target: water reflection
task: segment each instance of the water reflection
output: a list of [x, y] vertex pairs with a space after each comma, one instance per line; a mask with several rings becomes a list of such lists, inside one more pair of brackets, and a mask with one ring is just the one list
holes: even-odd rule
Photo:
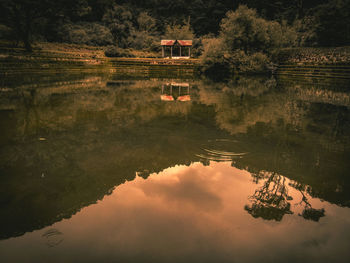
[[42, 236], [46, 241], [47, 246], [49, 247], [53, 247], [58, 245], [63, 242], [63, 233], [56, 229], [55, 229], [51, 228], [53, 229], [48, 229]]
[[[59, 222], [50, 227], [27, 234], [20, 238], [0, 243], [0, 250], [4, 260], [13, 259], [19, 262], [25, 262], [28, 255], [33, 262], [50, 257], [50, 262], [72, 262], [76, 259], [86, 262], [185, 262], [190, 258], [192, 262], [232, 262], [232, 260], [242, 262], [297, 262], [306, 261], [329, 262], [336, 254], [339, 263], [350, 255], [344, 245], [349, 243], [349, 223], [350, 210], [331, 205], [289, 186], [290, 180], [280, 175], [270, 174], [257, 184], [252, 180], [252, 175], [245, 171], [232, 167], [230, 162], [211, 162], [206, 166], [200, 163], [194, 163], [188, 166], [174, 166], [157, 173], [150, 174], [147, 179], [137, 177], [133, 180], [120, 185], [100, 202], [85, 208], [70, 219]], [[277, 222], [258, 220], [243, 212], [248, 196], [266, 196], [259, 201], [266, 205], [267, 184], [269, 189], [268, 194], [274, 200], [266, 210], [256, 209], [264, 219], [279, 218], [281, 213], [286, 214], [284, 220]], [[329, 215], [320, 219], [322, 225], [306, 220], [301, 220], [297, 214], [300, 210], [298, 202], [305, 197], [310, 205], [324, 208]], [[44, 249], [37, 240], [43, 237], [54, 233], [64, 233], [65, 240], [53, 249]], [[12, 254], [13, 248], [20, 249], [22, 253]], [[272, 209], [279, 209], [283, 212], [277, 214]], [[275, 202], [282, 195], [282, 201]]]
[[242, 145], [238, 141], [227, 139], [217, 139], [213, 140], [209, 140], [206, 144], [202, 146], [201, 153], [195, 155], [203, 161], [209, 162], [210, 161], [232, 161], [233, 164], [235, 164], [235, 160], [243, 158], [249, 152], [242, 152]]
[[189, 101], [191, 100], [190, 93], [190, 87], [189, 83], [184, 83], [170, 82], [172, 83], [167, 83], [162, 85], [161, 98], [162, 101], [178, 101], [182, 102]]
[[253, 180], [257, 184], [263, 180], [262, 186], [255, 190], [254, 194], [249, 197], [250, 204], [245, 206], [245, 210], [255, 218], [260, 217], [267, 220], [272, 220], [281, 221], [284, 215], [294, 213], [291, 209], [291, 201], [295, 199], [289, 195], [289, 190], [293, 188], [299, 191], [300, 201], [293, 206], [304, 207], [301, 213], [297, 214], [308, 220], [318, 221], [321, 217], [325, 216], [325, 209], [323, 208], [317, 209], [313, 208], [311, 203], [308, 200], [310, 186], [306, 186], [294, 181], [287, 182], [286, 177], [273, 172], [261, 171], [257, 174], [252, 174]]
[[[253, 263], [257, 258], [247, 252], [263, 253], [263, 247], [254, 242], [254, 236], [268, 247], [279, 246], [273, 240], [283, 240], [278, 251], [266, 256], [266, 261], [282, 261], [282, 254], [295, 260], [301, 259], [289, 250], [289, 246], [309, 258], [329, 259], [329, 255], [337, 253], [340, 259], [349, 254], [342, 249], [350, 244], [347, 233], [337, 229], [348, 229], [349, 223], [346, 218], [350, 204], [350, 179], [347, 175], [350, 168], [350, 127], [349, 94], [345, 89], [288, 82], [281, 83], [269, 78], [241, 78], [228, 83], [214, 83], [204, 80], [121, 80], [120, 77], [87, 76], [75, 81], [38, 82], [39, 84], [2, 88], [0, 94], [0, 208], [0, 252], [6, 252], [8, 261], [12, 261], [10, 253], [19, 243], [25, 246], [30, 239], [37, 248], [31, 252], [34, 259], [39, 253], [42, 240], [47, 240], [46, 246], [63, 251], [76, 249], [76, 254], [65, 255], [72, 261], [83, 251], [91, 251], [91, 261], [139, 260], [146, 254], [153, 263], [158, 255], [160, 261], [189, 261], [239, 261], [240, 255]], [[188, 103], [165, 103], [159, 99], [160, 94], [170, 96], [177, 102], [183, 96], [191, 96]], [[97, 251], [90, 247], [98, 243], [105, 245]], [[327, 247], [320, 255], [314, 251], [318, 247]], [[173, 250], [179, 246], [185, 250]], [[236, 225], [245, 227], [236, 230]]]
[[288, 189], [285, 184], [286, 184], [286, 178], [280, 175], [272, 173], [274, 174], [269, 175], [263, 185], [263, 186], [256, 190], [254, 194], [249, 197], [252, 205], [246, 205], [245, 210], [254, 217], [260, 217], [264, 219], [269, 220], [273, 219], [280, 222], [285, 214], [292, 214], [291, 207], [289, 200], [293, 200], [293, 197], [288, 195]]

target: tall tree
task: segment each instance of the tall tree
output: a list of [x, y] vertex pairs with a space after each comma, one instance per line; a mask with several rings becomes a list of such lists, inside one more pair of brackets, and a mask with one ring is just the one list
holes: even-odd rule
[[37, 18], [41, 17], [42, 7], [46, 6], [46, 1], [24, 0], [13, 0], [15, 1], [8, 0], [4, 0], [0, 3], [1, 21], [12, 29], [17, 40], [22, 40], [24, 44], [27, 51], [32, 51], [31, 40], [32, 32], [33, 28], [33, 24]]
[[314, 14], [317, 20], [316, 33], [318, 37], [318, 41], [319, 45], [324, 46], [339, 46], [350, 45], [350, 0], [332, 0], [326, 4], [318, 6], [315, 10]]
[[2, 0], [0, 3], [0, 22], [10, 27], [13, 31], [18, 41], [22, 41], [27, 51], [32, 51], [32, 39], [33, 33], [40, 22], [45, 21], [49, 19], [53, 19], [57, 20], [66, 16], [79, 16], [84, 15], [89, 8], [88, 7], [86, 0], [71, 1], [69, 0], [58, 0], [54, 1], [46, 0]]
[[107, 11], [103, 17], [103, 21], [110, 29], [113, 36], [119, 47], [125, 48], [129, 46], [129, 42], [128, 38], [130, 37], [133, 30], [134, 30], [132, 21], [133, 17], [129, 9], [124, 6], [116, 5], [111, 9], [107, 10]]

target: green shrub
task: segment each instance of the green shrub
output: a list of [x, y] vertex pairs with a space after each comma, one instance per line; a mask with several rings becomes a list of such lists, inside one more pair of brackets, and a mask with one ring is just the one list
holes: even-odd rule
[[258, 16], [255, 10], [249, 8], [241, 4], [236, 11], [229, 11], [226, 16], [222, 21], [221, 26], [221, 30], [218, 38], [214, 39], [203, 40], [204, 46], [204, 50], [201, 57], [203, 66], [204, 73], [215, 74], [231, 74], [237, 71], [244, 73], [260, 73], [267, 72], [271, 62], [269, 58], [271, 51], [277, 48], [293, 46], [297, 43], [297, 33], [295, 29], [289, 26], [284, 22], [281, 24], [275, 21], [268, 21]]
[[302, 47], [306, 46], [309, 47], [316, 46], [317, 44], [317, 35], [315, 30], [317, 26], [317, 22], [315, 17], [313, 16], [305, 16], [304, 18], [295, 20], [293, 24], [293, 28], [297, 34], [297, 41], [296, 46], [300, 46]]
[[159, 36], [157, 36], [156, 29], [156, 20], [152, 17], [146, 12], [141, 12], [137, 18], [137, 30], [133, 30], [131, 34], [131, 38], [132, 40], [130, 44], [131, 47], [138, 50], [149, 51], [154, 51], [159, 52], [161, 48], [159, 44]]
[[105, 55], [108, 57], [134, 57], [134, 56], [129, 50], [120, 48], [116, 46], [108, 46], [105, 50]]
[[112, 9], [108, 9], [104, 15], [102, 20], [109, 29], [112, 34], [117, 45], [122, 48], [128, 48], [132, 40], [131, 35], [134, 30], [133, 24], [132, 22], [133, 18], [132, 14], [127, 7], [116, 5]]
[[232, 64], [234, 64], [236, 69], [240, 72], [249, 73], [263, 73], [268, 71], [268, 66], [270, 63], [270, 61], [267, 55], [261, 52], [256, 52], [248, 55], [244, 52], [240, 50], [237, 50], [230, 54], [230, 59]]
[[201, 56], [203, 54], [204, 50], [203, 42], [202, 38], [195, 38], [194, 40], [193, 38], [193, 43], [191, 49], [191, 57], [197, 58]]
[[225, 44], [221, 38], [213, 38], [209, 39], [202, 39], [204, 49], [203, 53], [201, 57], [202, 63], [202, 70], [204, 74], [212, 78], [217, 79], [222, 79], [227, 77], [233, 74], [234, 68], [230, 60], [230, 56]]
[[134, 31], [132, 35], [132, 40], [130, 44], [131, 47], [138, 50], [151, 51], [160, 51], [160, 48], [159, 37], [153, 36], [148, 33], [149, 32], [143, 31]]
[[150, 34], [155, 33], [157, 28], [156, 27], [156, 20], [152, 17], [146, 12], [141, 12], [138, 17], [137, 20], [138, 30], [141, 31], [146, 32]]
[[275, 21], [268, 21], [258, 16], [254, 9], [250, 9], [244, 5], [240, 5], [236, 11], [229, 11], [226, 16], [222, 21], [221, 26], [220, 36], [224, 41], [228, 48], [232, 50], [238, 49], [243, 50], [246, 52], [267, 52], [272, 48], [290, 46], [295, 44], [297, 35], [290, 26], [289, 28], [286, 23], [281, 24]]
[[111, 33], [108, 28], [100, 24], [96, 23], [88, 23], [84, 23], [74, 24], [67, 24], [63, 25], [60, 31], [61, 38], [64, 42], [78, 44], [83, 44], [97, 46], [104, 46], [113, 44], [113, 37]]
[[334, 47], [345, 46], [350, 45], [350, 0], [329, 0], [328, 3], [318, 6], [315, 15], [317, 22], [315, 31], [317, 36], [318, 44], [322, 46]]
[[224, 78], [229, 76], [236, 72], [245, 73], [263, 73], [268, 71], [270, 60], [267, 55], [261, 52], [256, 52], [247, 54], [242, 50], [237, 49], [237, 50], [230, 51], [226, 48], [221, 39], [212, 39], [210, 40], [206, 40], [204, 46], [204, 51], [202, 57], [202, 70], [206, 75], [210, 76], [214, 76], [216, 75], [220, 78]]
[[165, 29], [165, 33], [163, 37], [166, 39], [170, 39], [189, 40], [193, 40], [194, 38], [194, 34], [192, 29], [191, 28], [189, 21], [186, 21], [182, 24], [171, 24], [167, 25]]

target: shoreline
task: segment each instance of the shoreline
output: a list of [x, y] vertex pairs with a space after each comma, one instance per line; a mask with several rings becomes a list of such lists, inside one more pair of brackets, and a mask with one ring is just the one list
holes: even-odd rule
[[[141, 74], [161, 75], [168, 74], [196, 74], [201, 65], [201, 60], [197, 58], [183, 59], [155, 58], [140, 58], [106, 57], [104, 53], [103, 47], [99, 47], [59, 43], [36, 43], [32, 53], [25, 52], [23, 48], [16, 47], [12, 47], [10, 43], [0, 43], [0, 75], [4, 77], [20, 74], [30, 74], [63, 73], [67, 72], [71, 73], [84, 71], [89, 72], [104, 72], [126, 74], [124, 75]], [[350, 79], [350, 47], [338, 47], [334, 48], [304, 48], [282, 49], [278, 51], [272, 56], [276, 64], [276, 68], [273, 74], [279, 76], [346, 79]]]

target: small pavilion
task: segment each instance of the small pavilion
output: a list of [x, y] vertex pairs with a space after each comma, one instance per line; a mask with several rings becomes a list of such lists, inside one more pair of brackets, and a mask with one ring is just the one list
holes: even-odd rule
[[[166, 49], [170, 47], [170, 58], [190, 58], [191, 54], [192, 40], [161, 40], [162, 52], [162, 56], [164, 59], [165, 55]], [[178, 48], [179, 50], [179, 56], [173, 56], [173, 50]], [[186, 53], [186, 49], [187, 47], [188, 51]], [[185, 54], [187, 55], [183, 55], [184, 54]]]
[[170, 82], [172, 83], [167, 83], [162, 85], [161, 98], [162, 101], [175, 101], [186, 102], [191, 100], [190, 93], [190, 87], [189, 83], [184, 83]]

